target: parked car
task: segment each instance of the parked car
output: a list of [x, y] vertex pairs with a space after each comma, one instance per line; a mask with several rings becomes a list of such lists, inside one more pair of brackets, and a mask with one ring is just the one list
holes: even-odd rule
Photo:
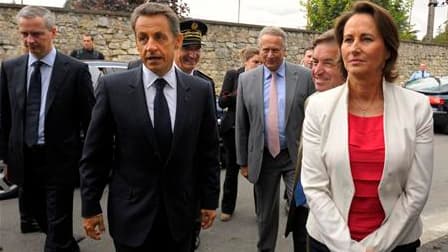
[[18, 193], [18, 186], [10, 183], [5, 177], [5, 166], [2, 161], [0, 164], [0, 200], [3, 200], [17, 197]]
[[94, 60], [84, 60], [85, 63], [88, 64], [90, 73], [92, 78], [92, 82], [94, 90], [96, 90], [99, 78], [104, 75], [127, 70], [127, 67], [128, 63], [126, 62], [116, 61]]
[[435, 130], [448, 134], [448, 76], [438, 77], [432, 76], [425, 78], [406, 82], [404, 85], [405, 88], [421, 93], [427, 96], [430, 103], [433, 111], [434, 125]]

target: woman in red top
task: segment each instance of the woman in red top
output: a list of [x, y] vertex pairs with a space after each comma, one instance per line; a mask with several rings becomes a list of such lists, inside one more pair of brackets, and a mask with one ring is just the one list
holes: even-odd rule
[[398, 55], [399, 40], [397, 28], [390, 14], [384, 9], [373, 3], [366, 1], [357, 1], [351, 10], [340, 17], [335, 25], [335, 34], [339, 45], [344, 68], [347, 73], [347, 81], [344, 85], [311, 97], [308, 104], [303, 129], [303, 155], [301, 179], [310, 210], [307, 226], [311, 239], [311, 251], [370, 252], [407, 252], [416, 251], [422, 231], [420, 214], [426, 202], [430, 190], [433, 162], [432, 150], [433, 131], [432, 112], [428, 100], [422, 95], [402, 88], [392, 83], [398, 75], [394, 68]]

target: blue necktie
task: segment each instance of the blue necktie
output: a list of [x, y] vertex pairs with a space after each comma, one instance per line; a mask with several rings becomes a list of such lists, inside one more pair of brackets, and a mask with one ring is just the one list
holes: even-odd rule
[[25, 128], [25, 142], [28, 147], [37, 144], [38, 138], [38, 132], [39, 118], [41, 103], [41, 91], [42, 87], [41, 80], [41, 73], [40, 68], [44, 62], [40, 61], [37, 61], [33, 63], [34, 69], [31, 75], [26, 103]]
[[163, 159], [167, 158], [171, 147], [172, 133], [171, 127], [171, 123], [169, 109], [163, 90], [167, 82], [163, 78], [159, 78], [154, 82], [156, 89], [156, 93], [154, 101], [154, 126], [157, 143]]

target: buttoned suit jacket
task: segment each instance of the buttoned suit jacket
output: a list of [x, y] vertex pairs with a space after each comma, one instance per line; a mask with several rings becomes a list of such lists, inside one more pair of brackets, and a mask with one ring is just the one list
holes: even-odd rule
[[[47, 179], [49, 183], [74, 185], [78, 180], [78, 169], [82, 146], [81, 131], [86, 132], [90, 121], [91, 111], [95, 102], [90, 74], [87, 65], [66, 55], [57, 52], [50, 79], [45, 106], [45, 119], [44, 130], [47, 160], [46, 170], [42, 172], [47, 174]], [[0, 134], [0, 156], [8, 166], [8, 176], [12, 183], [22, 184], [24, 179], [24, 125], [26, 105], [28, 54], [3, 62], [0, 74], [1, 97]]]
[[[259, 177], [265, 145], [265, 139], [264, 135], [265, 127], [264, 109], [263, 86], [264, 79], [263, 74], [263, 66], [259, 66], [249, 71], [240, 74], [238, 85], [236, 116], [236, 139], [237, 163], [242, 166], [248, 165], [249, 169], [248, 180], [252, 183], [256, 183]], [[294, 167], [297, 159], [298, 142], [295, 140], [300, 138], [301, 130], [304, 117], [304, 100], [315, 91], [311, 76], [310, 70], [298, 65], [286, 62], [285, 71], [286, 96], [285, 113], [285, 135], [288, 152]]]
[[192, 232], [193, 221], [197, 214], [199, 204], [201, 209], [216, 209], [218, 205], [219, 190], [218, 142], [217, 127], [210, 85], [205, 81], [177, 70], [175, 70], [177, 81], [177, 101], [175, 123], [170, 151], [166, 161], [162, 160], [156, 141], [153, 125], [148, 112], [142, 78], [142, 68], [135, 68], [125, 72], [104, 76], [99, 82], [99, 90], [96, 104], [93, 110], [91, 123], [88, 132], [81, 162], [82, 216], [89, 217], [101, 213], [100, 199], [111, 171], [109, 187], [108, 208], [109, 230], [112, 237], [121, 244], [129, 246], [140, 246], [148, 236], [159, 208], [165, 210], [168, 224], [174, 239], [179, 240]]
[[347, 83], [333, 89], [313, 95], [308, 101], [303, 129], [303, 152], [301, 180], [310, 210], [307, 222], [307, 230], [311, 237], [325, 244], [332, 251], [364, 251], [366, 247], [372, 247], [376, 251], [390, 251], [397, 246], [411, 243], [417, 240], [422, 233], [422, 224], [420, 214], [426, 202], [430, 190], [433, 165], [433, 115], [427, 97], [418, 93], [384, 81], [383, 86], [384, 107], [383, 118], [385, 152], [384, 167], [378, 189], [378, 196], [385, 214], [382, 225], [358, 243], [351, 239], [348, 224], [348, 216], [355, 189], [350, 167], [348, 135], [348, 90]]

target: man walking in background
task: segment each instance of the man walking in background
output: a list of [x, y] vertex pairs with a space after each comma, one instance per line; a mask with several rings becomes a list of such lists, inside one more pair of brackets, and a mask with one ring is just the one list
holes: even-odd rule
[[300, 135], [304, 114], [304, 101], [314, 90], [310, 71], [304, 67], [289, 63], [285, 60], [287, 39], [286, 34], [282, 29], [275, 27], [266, 27], [261, 30], [258, 40], [259, 47], [264, 64], [250, 71], [240, 75], [238, 87], [236, 121], [236, 139], [237, 161], [241, 166], [241, 174], [248, 174], [247, 178], [254, 186], [256, 202], [256, 209], [259, 237], [257, 246], [259, 251], [275, 251], [279, 217], [279, 187], [282, 176], [286, 186], [288, 199], [291, 200], [298, 145], [297, 140]]
[[73, 50], [70, 55], [71, 56], [81, 60], [94, 60], [96, 59], [103, 60], [105, 59], [104, 55], [100, 52], [94, 49], [94, 39], [92, 35], [88, 34], [84, 34], [83, 37], [83, 47], [80, 49]]
[[[174, 61], [176, 68], [187, 74], [198, 77], [206, 81], [210, 84], [213, 94], [213, 102], [216, 101], [215, 92], [215, 85], [213, 79], [197, 69], [199, 63], [201, 58], [202, 36], [206, 35], [208, 29], [205, 23], [199, 20], [190, 19], [180, 22], [180, 30], [183, 36], [182, 46], [177, 49], [175, 53]], [[198, 216], [193, 227], [194, 241], [192, 248], [192, 252], [200, 246], [200, 233], [201, 227], [200, 210], [198, 205]], [[216, 113], [216, 105], [215, 102], [213, 104], [213, 108]]]
[[62, 54], [54, 48], [53, 41], [56, 36], [55, 17], [50, 11], [42, 7], [26, 6], [17, 13], [17, 21], [24, 45], [30, 52], [17, 58], [6, 61], [2, 64], [0, 75], [0, 86], [1, 90], [0, 103], [0, 157], [7, 164], [8, 177], [12, 183], [19, 184], [27, 193], [21, 198], [24, 207], [32, 212], [38, 223], [41, 230], [46, 233], [45, 252], [66, 251], [80, 251], [73, 235], [72, 225], [74, 188], [78, 180], [78, 165], [82, 149], [81, 132], [87, 130], [94, 101], [91, 79], [87, 65]]

